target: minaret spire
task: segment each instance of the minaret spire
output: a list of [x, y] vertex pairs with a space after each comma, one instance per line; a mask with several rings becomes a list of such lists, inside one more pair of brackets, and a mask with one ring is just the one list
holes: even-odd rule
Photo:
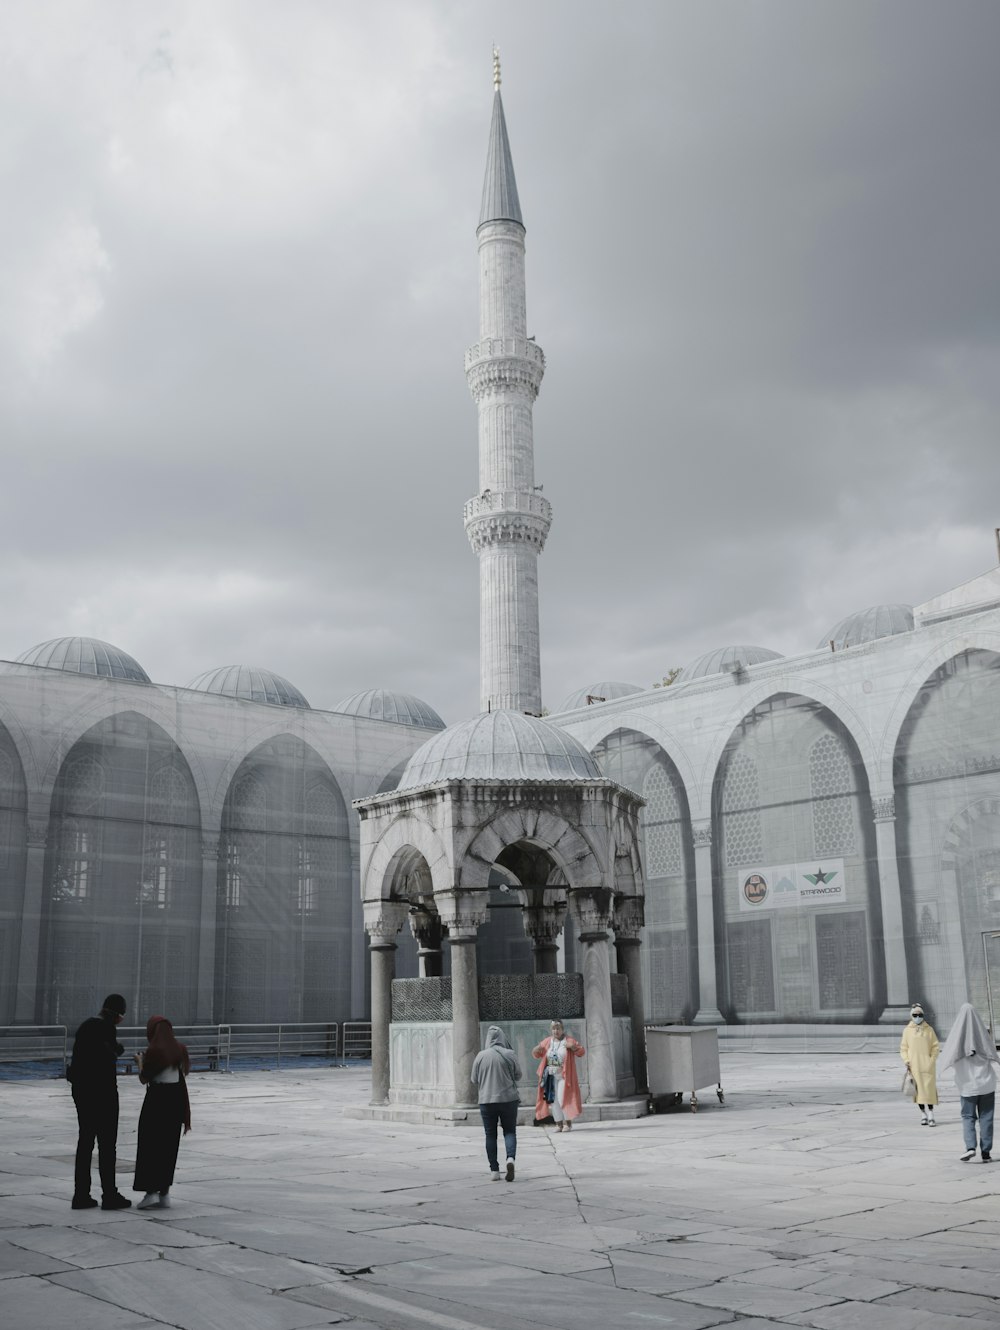
[[465, 525], [470, 542], [480, 561], [480, 617], [481, 705], [483, 710], [507, 709], [539, 714], [541, 705], [537, 556], [542, 551], [551, 522], [551, 508], [534, 483], [532, 408], [544, 373], [544, 353], [527, 335], [524, 260], [524, 229], [500, 90], [500, 53], [493, 47], [494, 97], [481, 211], [477, 234], [480, 264], [480, 340], [466, 352], [466, 375], [479, 415], [479, 494], [465, 505]]

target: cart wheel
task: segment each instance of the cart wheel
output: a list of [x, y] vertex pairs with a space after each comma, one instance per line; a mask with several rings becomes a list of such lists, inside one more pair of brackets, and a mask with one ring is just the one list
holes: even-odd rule
[[717, 1094], [720, 1104], [724, 1104], [724, 1093], [720, 1084], [717, 1089]]

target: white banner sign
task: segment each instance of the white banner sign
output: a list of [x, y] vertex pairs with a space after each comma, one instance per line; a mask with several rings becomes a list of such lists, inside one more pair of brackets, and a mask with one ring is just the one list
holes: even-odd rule
[[797, 864], [741, 869], [736, 876], [740, 911], [747, 912], [807, 905], [839, 904], [846, 900], [844, 863], [843, 859], [828, 859]]

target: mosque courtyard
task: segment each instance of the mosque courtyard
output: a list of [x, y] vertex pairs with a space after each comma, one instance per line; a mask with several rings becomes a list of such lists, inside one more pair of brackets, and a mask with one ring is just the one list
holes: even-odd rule
[[[172, 1207], [163, 1211], [70, 1210], [75, 1121], [68, 1085], [56, 1080], [0, 1081], [0, 1322], [11, 1330], [148, 1330], [166, 1325], [191, 1330], [287, 1330], [335, 1324], [354, 1330], [449, 1330], [605, 1327], [807, 1326], [823, 1330], [937, 1330], [1000, 1323], [1000, 1167], [962, 1162], [957, 1096], [945, 1085], [936, 1130], [920, 1127], [917, 1111], [898, 1094], [901, 1067], [890, 1055], [817, 1053], [810, 1055], [723, 1054], [724, 1107], [705, 1091], [701, 1110], [579, 1126], [569, 1135], [522, 1127], [515, 1182], [490, 1182], [479, 1127], [423, 1127], [346, 1118], [343, 1109], [368, 1101], [370, 1073], [364, 1068], [196, 1075], [191, 1082], [194, 1130], [182, 1143]], [[128, 1077], [121, 1083], [120, 1186], [129, 1196], [141, 1086]]]

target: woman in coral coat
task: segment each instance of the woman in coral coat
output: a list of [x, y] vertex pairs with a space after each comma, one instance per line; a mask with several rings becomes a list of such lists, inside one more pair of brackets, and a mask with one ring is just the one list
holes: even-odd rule
[[538, 1073], [539, 1083], [535, 1112], [536, 1120], [552, 1117], [557, 1122], [557, 1131], [570, 1130], [574, 1119], [582, 1113], [580, 1089], [576, 1068], [576, 1059], [585, 1055], [585, 1049], [572, 1035], [566, 1035], [561, 1021], [555, 1019], [550, 1026], [550, 1036], [544, 1039], [532, 1051], [532, 1056], [540, 1060]]
[[940, 1043], [934, 1030], [925, 1020], [922, 1005], [913, 1004], [910, 1022], [904, 1029], [900, 1047], [900, 1055], [913, 1077], [916, 1084], [915, 1101], [922, 1115], [921, 1125], [936, 1126], [933, 1110], [938, 1101], [936, 1082], [936, 1063], [940, 1050]]

